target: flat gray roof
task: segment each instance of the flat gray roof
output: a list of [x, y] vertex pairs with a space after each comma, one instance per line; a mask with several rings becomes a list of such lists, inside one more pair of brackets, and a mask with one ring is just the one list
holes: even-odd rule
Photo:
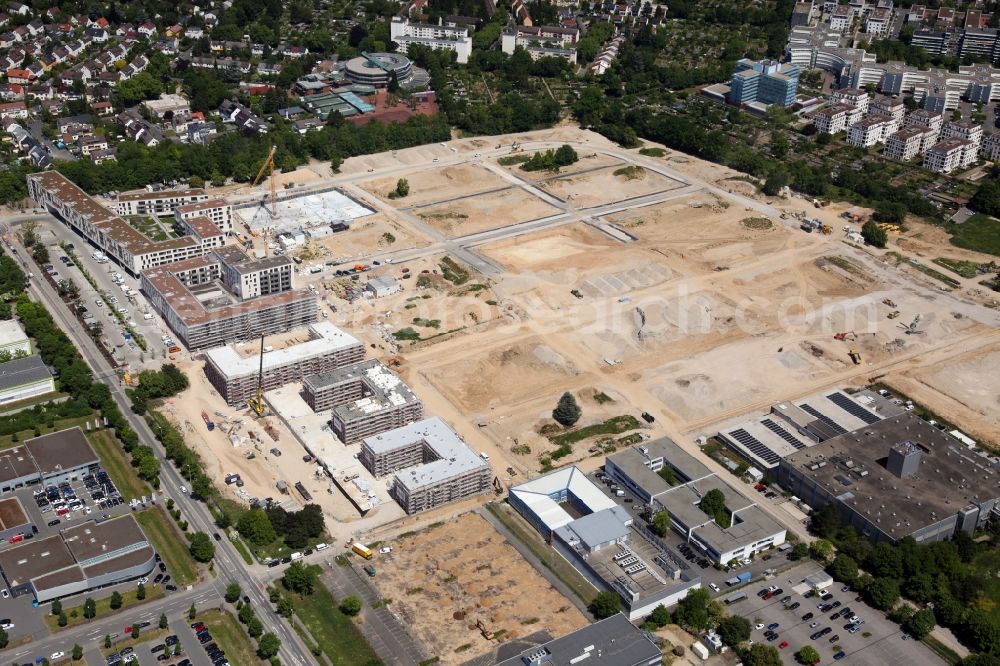
[[624, 538], [629, 534], [629, 526], [633, 520], [626, 510], [619, 506], [608, 508], [582, 517], [555, 530], [563, 540], [572, 544], [575, 536], [588, 551], [595, 546]]
[[38, 355], [32, 355], [11, 360], [5, 363], [0, 363], [0, 390], [5, 390], [52, 379], [52, 375], [45, 364]]
[[601, 620], [539, 646], [533, 647], [512, 658], [499, 662], [496, 666], [526, 666], [537, 663], [547, 666], [568, 666], [581, 663], [596, 666], [638, 666], [655, 662], [662, 658], [660, 649], [644, 633], [629, 622], [624, 614], [620, 614]]
[[402, 485], [411, 491], [426, 485], [432, 485], [467, 472], [488, 467], [487, 463], [470, 449], [457, 433], [438, 417], [432, 417], [363, 439], [362, 445], [379, 454], [421, 443], [432, 451], [438, 459], [428, 463], [397, 471], [395, 477]]
[[67, 470], [99, 462], [97, 455], [80, 427], [75, 427], [68, 429], [48, 434], [25, 441], [25, 448], [34, 460], [39, 472], [46, 474]]
[[[337, 350], [344, 349], [361, 344], [357, 339], [329, 322], [324, 321], [312, 324], [309, 328], [311, 339], [305, 342], [263, 354], [263, 367], [265, 372], [304, 361], [317, 356], [325, 355]], [[213, 365], [228, 379], [259, 374], [260, 356], [242, 356], [232, 344], [204, 351], [207, 361]]]

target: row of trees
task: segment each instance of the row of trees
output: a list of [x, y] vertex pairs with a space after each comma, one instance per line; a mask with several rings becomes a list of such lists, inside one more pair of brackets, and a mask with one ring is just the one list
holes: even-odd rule
[[557, 149], [550, 149], [544, 152], [535, 152], [528, 160], [521, 164], [520, 168], [525, 171], [540, 171], [559, 172], [561, 167], [568, 166], [578, 161], [579, 157], [575, 150], [566, 143]]
[[288, 512], [280, 506], [274, 505], [267, 509], [253, 508], [243, 513], [237, 521], [236, 527], [242, 537], [256, 546], [264, 546], [273, 542], [280, 536], [289, 548], [301, 548], [306, 546], [310, 539], [315, 539], [322, 535], [325, 529], [325, 521], [320, 507], [315, 504], [306, 504], [300, 511]]
[[149, 401], [173, 396], [187, 389], [189, 385], [188, 377], [172, 364], [166, 364], [159, 370], [143, 370], [138, 374], [139, 383], [137, 387], [128, 390], [133, 412], [140, 415], [145, 414]]

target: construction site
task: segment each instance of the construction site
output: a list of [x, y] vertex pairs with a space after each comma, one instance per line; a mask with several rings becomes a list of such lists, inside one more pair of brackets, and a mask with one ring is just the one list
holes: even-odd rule
[[[425, 414], [441, 417], [474, 451], [486, 454], [502, 488], [537, 473], [560, 445], [549, 439], [561, 431], [550, 416], [561, 393], [572, 391], [584, 410], [578, 428], [628, 416], [634, 421], [616, 436], [668, 436], [697, 454], [696, 436], [714, 432], [713, 427], [780, 402], [835, 387], [862, 386], [875, 378], [929, 404], [978, 439], [1000, 443], [995, 404], [997, 374], [981, 371], [997, 364], [998, 314], [967, 286], [948, 292], [852, 239], [860, 227], [848, 219], [851, 207], [762, 197], [734, 172], [667, 151], [664, 157], [643, 157], [584, 130], [565, 127], [528, 134], [456, 141], [346, 160], [339, 173], [321, 181], [372, 213], [325, 239], [309, 240], [295, 280], [319, 294], [319, 315], [357, 339], [372, 357], [387, 363], [421, 401]], [[259, 417], [245, 406], [231, 405], [207, 382], [198, 356], [182, 361], [193, 387], [167, 407], [218, 476], [240, 472], [245, 497], [274, 497], [278, 480], [291, 487], [300, 480], [332, 518], [335, 537], [391, 530], [405, 516], [389, 497], [385, 482], [371, 484], [376, 506], [363, 513], [308, 461], [300, 438], [324, 437], [339, 474], [352, 475], [357, 444], [343, 445], [306, 403], [299, 382], [267, 390], [271, 415]], [[526, 153], [572, 144], [581, 160], [557, 173], [528, 172], [499, 162], [514, 146]], [[557, 465], [578, 461], [586, 468], [597, 444], [619, 446], [599, 434], [571, 444]], [[208, 432], [201, 412], [243, 421], [239, 447], [220, 428]], [[301, 332], [267, 337], [265, 345], [276, 351]], [[410, 183], [405, 198], [388, 196], [401, 177]], [[818, 234], [802, 230], [803, 220], [819, 220]], [[253, 249], [265, 250], [268, 239], [257, 237]], [[654, 420], [634, 422], [643, 411]], [[293, 490], [287, 501], [303, 502]]]

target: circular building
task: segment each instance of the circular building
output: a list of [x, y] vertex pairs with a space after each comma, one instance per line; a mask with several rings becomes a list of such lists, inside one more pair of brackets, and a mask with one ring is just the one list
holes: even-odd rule
[[345, 72], [347, 77], [352, 83], [370, 85], [383, 88], [388, 86], [392, 72], [395, 72], [397, 81], [401, 85], [408, 82], [412, 77], [412, 67], [411, 62], [406, 56], [395, 53], [364, 53], [360, 56], [347, 61]]

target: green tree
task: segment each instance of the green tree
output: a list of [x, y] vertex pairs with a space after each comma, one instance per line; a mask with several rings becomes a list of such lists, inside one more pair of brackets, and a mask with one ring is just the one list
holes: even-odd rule
[[714, 488], [706, 493], [699, 502], [698, 506], [707, 515], [712, 516], [721, 527], [729, 527], [731, 520], [726, 509], [725, 500], [725, 496], [720, 489]]
[[240, 607], [238, 614], [238, 617], [242, 624], [246, 624], [255, 617], [254, 610], [250, 604], [245, 604]]
[[800, 649], [796, 655], [799, 662], [803, 664], [813, 664], [820, 661], [820, 656], [816, 650], [816, 649], [808, 645]]
[[809, 550], [807, 545], [801, 542], [797, 542], [792, 548], [791, 555], [793, 560], [800, 560], [806, 558], [809, 554]]
[[670, 623], [671, 619], [670, 614], [666, 607], [662, 604], [659, 604], [646, 620], [656, 626], [657, 628], [662, 627]]
[[652, 529], [654, 533], [661, 537], [665, 537], [668, 535], [670, 528], [670, 516], [666, 510], [662, 510], [653, 515], [652, 524]]
[[264, 659], [268, 659], [276, 655], [280, 649], [281, 643], [275, 634], [269, 632], [262, 635], [258, 641], [258, 656]]
[[283, 596], [278, 599], [276, 606], [276, 610], [278, 614], [284, 617], [291, 617], [294, 613], [294, 606], [291, 600], [284, 596]]
[[613, 616], [621, 611], [621, 600], [618, 594], [609, 591], [600, 592], [589, 604], [588, 609], [594, 616], [598, 620]]
[[93, 599], [88, 597], [84, 603], [83, 610], [83, 614], [84, 618], [89, 619], [93, 619], [96, 615], [96, 603]]
[[59, 627], [66, 627], [68, 623], [67, 615], [62, 611], [58, 616], [57, 622]]
[[753, 645], [747, 650], [740, 655], [745, 666], [784, 666], [779, 652], [774, 646], [758, 643]]
[[853, 583], [856, 579], [858, 575], [858, 566], [856, 561], [848, 555], [838, 554], [833, 560], [827, 568], [828, 573], [836, 580], [847, 583]]
[[214, 558], [215, 552], [215, 547], [211, 539], [207, 533], [201, 532], [197, 532], [191, 536], [189, 547], [190, 553], [194, 559], [200, 562], [209, 562]]
[[673, 614], [675, 622], [687, 628], [694, 630], [702, 630], [708, 626], [710, 618], [710, 606], [711, 600], [709, 592], [704, 589], [693, 589], [678, 604]]
[[749, 639], [751, 635], [751, 625], [749, 621], [743, 617], [734, 615], [730, 615], [721, 619], [718, 625], [718, 632], [723, 642], [732, 647]]
[[916, 612], [903, 622], [903, 629], [916, 638], [921, 639], [933, 630], [936, 624], [934, 613], [927, 609], [923, 609]]
[[242, 593], [242, 589], [239, 583], [233, 582], [226, 586], [225, 598], [227, 602], [234, 603], [239, 599]]
[[196, 618], [197, 611], [195, 606], [193, 602], [188, 610], [188, 619], [193, 620]]
[[833, 544], [829, 541], [825, 539], [818, 539], [811, 543], [809, 547], [811, 556], [818, 561], [825, 564], [830, 562], [834, 557], [835, 553]]
[[762, 192], [768, 196], [776, 196], [780, 193], [782, 189], [790, 183], [790, 176], [786, 170], [782, 168], [778, 168], [772, 170], [769, 174], [762, 188]]
[[986, 178], [981, 184], [968, 203], [969, 208], [977, 212], [996, 217], [1000, 215], [1000, 183], [994, 178]]
[[112, 640], [109, 634], [106, 634], [104, 640], [104, 648], [109, 650], [112, 646]]
[[561, 397], [556, 407], [552, 413], [552, 418], [565, 427], [570, 427], [576, 423], [582, 415], [582, 411], [576, 401], [575, 397], [570, 392], [565, 392]]
[[82, 659], [84, 651], [83, 647], [76, 643], [72, 648], [71, 657], [73, 661], [78, 661]]
[[400, 178], [397, 182], [395, 190], [393, 192], [396, 198], [404, 198], [409, 195], [410, 187], [408, 182], [405, 178]]
[[62, 604], [60, 600], [54, 600], [51, 605], [51, 614], [57, 616], [62, 612]]
[[140, 633], [140, 628], [137, 623], [132, 626], [131, 634], [131, 638], [134, 640], [139, 638]]
[[875, 247], [881, 248], [885, 248], [888, 238], [886, 230], [881, 227], [873, 220], [868, 220], [862, 227], [861, 233], [866, 243]]
[[168, 628], [169, 624], [168, 618], [165, 613], [162, 613], [159, 619], [159, 625], [158, 625], [160, 629], [164, 629]]
[[9, 642], [9, 637], [5, 629], [0, 628], [0, 649], [6, 648]]
[[254, 638], [257, 638], [261, 636], [263, 632], [263, 625], [260, 619], [253, 617], [247, 624], [247, 630], [249, 635]]
[[343, 599], [339, 607], [344, 614], [350, 616], [356, 616], [361, 611], [362, 603], [358, 597], [352, 595]]
[[891, 578], [884, 578], [880, 577], [875, 579], [866, 591], [868, 599], [873, 606], [881, 610], [889, 610], [895, 605], [899, 598], [900, 594], [900, 589], [898, 580]]
[[308, 567], [297, 561], [292, 563], [285, 571], [282, 581], [282, 585], [288, 590], [303, 595], [311, 595], [315, 587], [316, 579], [316, 574], [314, 569]]
[[139, 583], [137, 589], [136, 596], [137, 600], [144, 600], [146, 597], [146, 592], [145, 587], [143, 583]]
[[237, 523], [237, 529], [241, 536], [252, 544], [259, 546], [267, 545], [272, 542], [277, 538], [277, 534], [267, 514], [261, 509], [257, 508], [246, 512], [241, 516]]

